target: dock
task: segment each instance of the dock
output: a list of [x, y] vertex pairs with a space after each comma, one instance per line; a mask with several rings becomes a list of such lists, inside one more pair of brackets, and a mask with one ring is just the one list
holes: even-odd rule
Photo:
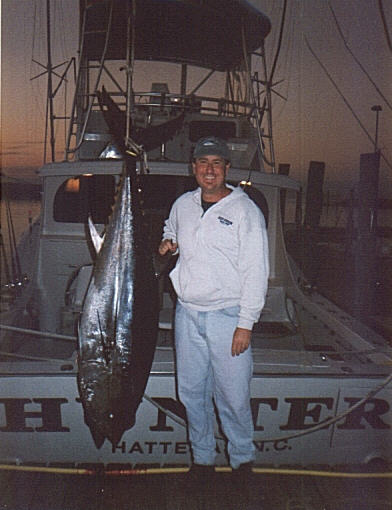
[[72, 475], [52, 473], [4, 470], [0, 471], [0, 510], [203, 510], [335, 510], [392, 510], [392, 473], [352, 473], [346, 476], [332, 471], [326, 476], [317, 475], [318, 471], [308, 470], [308, 475], [302, 475], [290, 469], [290, 474], [284, 474], [287, 470], [262, 470], [258, 473], [254, 473], [248, 505], [241, 500], [241, 496], [233, 483], [232, 475], [228, 469], [216, 472], [206, 489], [190, 490], [186, 472], [162, 474], [109, 476], [105, 475]]

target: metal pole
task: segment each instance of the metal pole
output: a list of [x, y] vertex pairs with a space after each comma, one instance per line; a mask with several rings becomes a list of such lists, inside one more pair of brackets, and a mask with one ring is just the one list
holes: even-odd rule
[[181, 78], [180, 93], [183, 98], [184, 98], [186, 94], [187, 82], [187, 66], [186, 64], [182, 64], [181, 67]]
[[48, 116], [49, 114], [50, 135], [51, 157], [51, 161], [54, 162], [55, 160], [55, 148], [54, 125], [53, 100], [52, 81], [52, 71], [51, 48], [51, 38], [50, 15], [50, 0], [47, 0], [47, 65], [48, 78], [47, 87], [47, 98], [49, 109]]
[[136, 2], [133, 0], [127, 7], [127, 39], [126, 58], [127, 86], [126, 109], [126, 117], [127, 121], [126, 124], [125, 143], [127, 144], [129, 139], [131, 136], [131, 121], [134, 108], [133, 83], [133, 70], [135, 54], [135, 40], [136, 6]]
[[375, 105], [371, 107], [371, 110], [376, 112], [376, 126], [375, 137], [374, 148], [374, 152], [378, 152], [378, 132], [379, 116], [379, 112], [382, 111], [382, 107], [379, 105]]

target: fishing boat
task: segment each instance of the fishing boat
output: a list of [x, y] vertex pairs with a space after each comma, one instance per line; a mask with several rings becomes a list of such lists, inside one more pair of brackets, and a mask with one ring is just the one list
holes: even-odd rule
[[[187, 466], [191, 462], [184, 409], [177, 398], [173, 341], [173, 314], [175, 299], [168, 275], [170, 264], [159, 277], [159, 321], [158, 342], [143, 401], [138, 408], [135, 425], [124, 433], [116, 445], [107, 441], [98, 449], [84, 420], [77, 382], [77, 328], [94, 264], [91, 242], [86, 226], [89, 214], [101, 233], [108, 222], [123, 167], [123, 157], [106, 121], [98, 99], [103, 89], [125, 121], [127, 142], [143, 155], [137, 165], [143, 209], [143, 226], [152, 254], [156, 251], [171, 204], [180, 194], [195, 187], [190, 164], [194, 144], [201, 136], [214, 135], [226, 139], [231, 153], [230, 183], [243, 188], [261, 209], [267, 221], [271, 268], [266, 304], [251, 336], [254, 365], [251, 402], [255, 429], [256, 466], [328, 466], [388, 463], [392, 460], [392, 437], [391, 382], [392, 350], [388, 342], [309, 287], [306, 280], [285, 248], [282, 201], [286, 193], [301, 197], [302, 184], [276, 171], [272, 131], [271, 82], [267, 75], [264, 41], [270, 30], [270, 20], [244, 0], [214, 0], [195, 2], [187, 0], [81, 1], [79, 63], [64, 161], [47, 163], [38, 171], [43, 184], [41, 213], [19, 244], [20, 277], [8, 289], [8, 298], [2, 302], [0, 342], [0, 463], [4, 465], [77, 466]], [[226, 467], [225, 439], [217, 422], [217, 465]], [[136, 73], [139, 63], [150, 84], [143, 90], [136, 89]], [[162, 67], [169, 66], [170, 83], [161, 78]]]

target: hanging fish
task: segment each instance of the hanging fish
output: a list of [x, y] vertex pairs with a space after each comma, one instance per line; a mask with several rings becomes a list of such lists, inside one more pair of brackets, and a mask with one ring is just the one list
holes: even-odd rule
[[89, 224], [93, 242], [98, 252], [90, 284], [85, 299], [79, 328], [78, 383], [86, 423], [89, 427], [96, 446], [100, 449], [106, 437], [114, 446], [119, 442], [124, 432], [134, 426], [136, 413], [143, 396], [153, 360], [158, 330], [158, 287], [153, 267], [152, 254], [146, 243], [146, 237], [143, 232], [142, 219], [137, 189], [136, 158], [126, 155], [124, 159], [124, 170], [111, 217], [107, 226], [104, 240], [100, 238], [91, 220]]

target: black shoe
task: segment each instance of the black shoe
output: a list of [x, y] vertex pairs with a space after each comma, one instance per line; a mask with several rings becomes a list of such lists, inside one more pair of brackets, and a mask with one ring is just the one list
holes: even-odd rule
[[238, 495], [238, 508], [245, 509], [249, 508], [251, 497], [252, 473], [252, 462], [242, 463], [238, 468], [232, 470], [233, 484], [234, 489]]
[[193, 463], [191, 467], [188, 472], [188, 477], [193, 481], [197, 482], [201, 482], [208, 481], [210, 478], [215, 472], [215, 467], [212, 465], [206, 465]]
[[205, 508], [204, 503], [213, 495], [214, 487], [214, 481], [215, 467], [211, 465], [192, 464], [192, 465], [188, 472], [186, 481], [187, 493], [198, 501], [201, 508]]
[[233, 475], [234, 479], [236, 479], [240, 481], [244, 481], [248, 480], [249, 482], [252, 475], [252, 468], [253, 464], [252, 462], [248, 462], [246, 463], [240, 464], [238, 468], [232, 470]]

